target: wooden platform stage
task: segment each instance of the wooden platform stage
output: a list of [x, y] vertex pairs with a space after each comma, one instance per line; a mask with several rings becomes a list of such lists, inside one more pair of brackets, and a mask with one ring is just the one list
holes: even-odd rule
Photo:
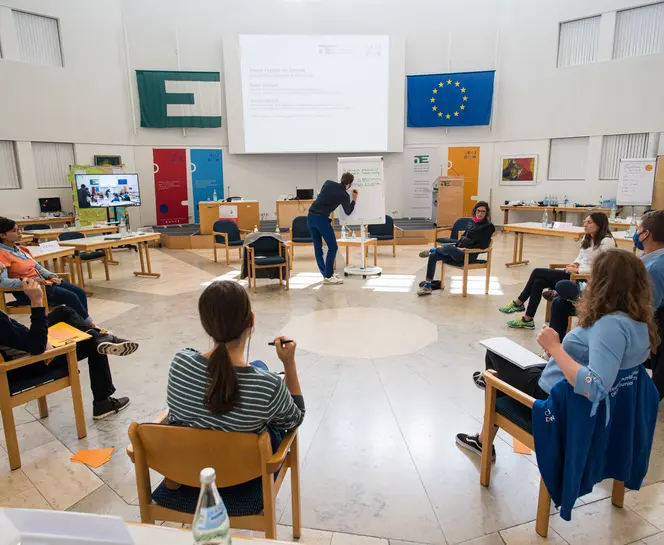
[[[154, 231], [161, 234], [161, 243], [164, 247], [172, 249], [204, 249], [212, 247], [212, 235], [200, 235], [199, 224], [187, 224], [175, 226], [153, 226]], [[435, 226], [430, 220], [418, 218], [410, 219], [394, 219], [397, 228], [397, 245], [412, 245], [433, 244], [435, 237]], [[276, 220], [261, 221], [261, 231], [268, 232], [274, 232], [276, 228]], [[282, 229], [282, 237], [289, 239], [289, 232]], [[340, 231], [339, 221], [335, 219], [335, 231]], [[385, 241], [381, 243], [391, 245], [391, 241]]]

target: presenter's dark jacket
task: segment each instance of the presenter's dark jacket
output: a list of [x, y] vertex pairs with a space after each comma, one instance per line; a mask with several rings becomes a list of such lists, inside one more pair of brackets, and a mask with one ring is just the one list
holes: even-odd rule
[[355, 201], [352, 201], [348, 193], [342, 184], [327, 179], [323, 185], [319, 194], [316, 200], [309, 208], [309, 214], [326, 217], [330, 215], [337, 207], [341, 205], [347, 215], [351, 215], [355, 207]]
[[484, 249], [489, 247], [492, 235], [494, 234], [495, 228], [492, 223], [487, 220], [485, 220], [478, 223], [472, 223], [470, 227], [456, 245], [458, 248], [479, 249]]

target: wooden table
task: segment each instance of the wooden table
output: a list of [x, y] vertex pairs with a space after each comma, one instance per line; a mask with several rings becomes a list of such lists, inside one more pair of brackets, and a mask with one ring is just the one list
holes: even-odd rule
[[505, 264], [508, 267], [518, 265], [528, 264], [529, 260], [523, 260], [523, 240], [525, 234], [530, 234], [548, 236], [572, 238], [577, 241], [584, 236], [584, 231], [583, 227], [572, 227], [564, 229], [543, 228], [540, 223], [531, 222], [503, 225], [504, 232], [511, 232], [515, 233], [513, 254], [513, 260]]
[[202, 201], [198, 203], [199, 210], [200, 232], [203, 236], [212, 234], [214, 222], [219, 221], [222, 207], [234, 207], [237, 212], [238, 227], [242, 230], [253, 231], [256, 226], [260, 231], [260, 219], [259, 202], [255, 200], [246, 200], [229, 202], [221, 201]]
[[636, 247], [634, 246], [633, 235], [628, 235], [626, 231], [623, 232], [615, 233], [614, 238], [619, 247], [627, 249], [633, 249], [636, 253]]
[[134, 271], [135, 276], [160, 277], [160, 273], [156, 273], [152, 272], [148, 243], [160, 240], [161, 235], [157, 233], [148, 233], [146, 234], [132, 234], [124, 235], [119, 238], [109, 238], [102, 236], [82, 238], [67, 241], [67, 245], [73, 247], [77, 250], [86, 252], [98, 250], [106, 250], [125, 245], [137, 245], [140, 257], [141, 267], [141, 271]]
[[[52, 272], [57, 273], [65, 272], [65, 258], [73, 256], [75, 252], [75, 248], [68, 246], [61, 246], [57, 249], [49, 250], [45, 250], [38, 246], [27, 246], [28, 249], [36, 261]], [[69, 260], [69, 266], [70, 282], [77, 284], [73, 261]], [[49, 261], [52, 261], [52, 266], [50, 266]], [[78, 285], [81, 285], [79, 280]]]
[[21, 243], [28, 243], [32, 241], [33, 241], [34, 238], [33, 235], [22, 232], [21, 241]]
[[555, 206], [555, 213], [557, 214], [557, 218], [554, 220], [561, 222], [565, 221], [567, 213], [580, 213], [589, 214], [593, 212], [603, 212], [608, 216], [612, 210], [606, 208], [596, 207], [567, 207], [563, 206], [561, 207]]
[[548, 212], [550, 221], [555, 221], [555, 208], [551, 206], [516, 206], [504, 205], [499, 208], [504, 212], [504, 225], [507, 225], [509, 222], [509, 214], [510, 210], [531, 211], [537, 211], [543, 214], [545, 210]]
[[58, 239], [61, 234], [69, 232], [79, 232], [85, 235], [96, 235], [116, 233], [118, 232], [118, 226], [107, 225], [103, 226], [86, 226], [70, 228], [41, 229], [28, 231], [36, 240], [41, 241]]
[[624, 222], [614, 221], [610, 220], [609, 223], [610, 228], [614, 230], [628, 230], [630, 226], [630, 222]]
[[[352, 246], [361, 247], [361, 238], [347, 238], [345, 239], [337, 239], [338, 247], [346, 247], [346, 263], [348, 266], [349, 260], [349, 248]], [[366, 255], [365, 256], [365, 260], [368, 255], [368, 248], [373, 245], [374, 266], [377, 266], [377, 261], [378, 239], [373, 238], [369, 238], [364, 241]]]
[[[128, 523], [127, 527], [135, 545], [192, 545], [193, 539], [191, 530], [144, 524]], [[233, 543], [246, 541], [248, 545], [295, 545], [295, 542], [289, 542], [270, 540], [239, 535], [233, 535]]]
[[63, 224], [74, 224], [74, 216], [65, 216], [63, 217], [44, 217], [23, 219], [15, 220], [17, 224], [21, 227], [28, 224], [42, 224], [46, 225]]

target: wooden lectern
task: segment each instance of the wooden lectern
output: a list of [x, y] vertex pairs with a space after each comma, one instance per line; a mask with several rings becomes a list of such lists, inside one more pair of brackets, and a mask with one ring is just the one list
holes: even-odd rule
[[436, 223], [438, 227], [451, 226], [455, 221], [463, 216], [464, 186], [464, 176], [457, 177], [441, 176], [437, 178], [438, 192], [438, 202]]

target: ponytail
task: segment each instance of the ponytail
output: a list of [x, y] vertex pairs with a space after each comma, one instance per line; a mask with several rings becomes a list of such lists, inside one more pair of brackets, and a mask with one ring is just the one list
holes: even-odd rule
[[208, 375], [210, 378], [205, 396], [205, 407], [212, 412], [216, 414], [225, 414], [233, 409], [237, 400], [238, 394], [238, 382], [236, 370], [230, 359], [227, 348], [225, 343], [221, 343], [216, 346], [209, 359], [208, 368]]

